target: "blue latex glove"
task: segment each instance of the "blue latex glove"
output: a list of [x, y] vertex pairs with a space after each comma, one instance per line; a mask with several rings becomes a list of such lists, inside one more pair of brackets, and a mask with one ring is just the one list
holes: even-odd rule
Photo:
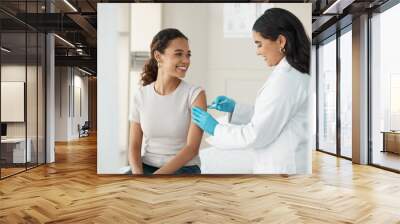
[[193, 107], [192, 110], [192, 120], [198, 127], [202, 129], [206, 132], [211, 135], [214, 135], [214, 132], [215, 128], [218, 124], [218, 122], [207, 112], [198, 107]]
[[208, 106], [209, 109], [215, 109], [219, 111], [228, 112], [232, 113], [234, 111], [235, 105], [236, 104], [234, 100], [229, 98], [225, 96], [219, 96], [215, 98], [211, 105]]

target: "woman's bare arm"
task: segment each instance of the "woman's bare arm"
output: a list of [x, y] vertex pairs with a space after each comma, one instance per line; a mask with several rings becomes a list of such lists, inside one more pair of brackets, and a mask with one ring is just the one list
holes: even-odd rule
[[[187, 142], [185, 146], [167, 163], [155, 172], [154, 174], [172, 174], [183, 166], [197, 155], [198, 155], [200, 145], [203, 133], [202, 129], [201, 129], [196, 125], [192, 122], [191, 122], [188, 133], [187, 138]], [[201, 91], [191, 106], [196, 106], [201, 108], [205, 110], [207, 109], [206, 96], [204, 91]]]
[[132, 174], [143, 174], [143, 169], [142, 165], [141, 152], [142, 141], [143, 133], [140, 124], [135, 122], [130, 122], [130, 127], [129, 148], [129, 157], [128, 155], [130, 166], [131, 166]]

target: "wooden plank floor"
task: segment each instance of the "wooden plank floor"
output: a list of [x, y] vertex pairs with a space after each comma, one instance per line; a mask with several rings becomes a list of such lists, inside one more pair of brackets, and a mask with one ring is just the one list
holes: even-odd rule
[[56, 163], [39, 167], [21, 174], [0, 181], [0, 223], [211, 223], [386, 223], [400, 223], [400, 175], [368, 166], [353, 165], [348, 161], [317, 152], [313, 156], [313, 174], [309, 176], [283, 176], [259, 175], [172, 177], [133, 177], [121, 175], [109, 176], [100, 176], [96, 174], [96, 137], [82, 138], [83, 140], [56, 145]]
[[25, 167], [21, 168], [20, 167], [16, 168], [8, 168], [8, 167], [6, 168], [2, 167], [1, 170], [1, 176], [2, 178], [5, 177], [15, 174], [19, 172], [25, 171], [26, 170]]

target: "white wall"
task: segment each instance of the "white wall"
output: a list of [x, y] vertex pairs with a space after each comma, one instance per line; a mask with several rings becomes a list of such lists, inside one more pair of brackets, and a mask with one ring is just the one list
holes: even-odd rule
[[[254, 43], [251, 37], [243, 38], [225, 38], [223, 33], [224, 29], [224, 4], [209, 4], [208, 37], [209, 41], [208, 50], [208, 70], [206, 73], [208, 83], [207, 88], [207, 95], [210, 101], [219, 95], [227, 95], [239, 102], [253, 104], [257, 91], [265, 81], [271, 69], [266, 67], [265, 62], [256, 56]], [[216, 111], [211, 112], [218, 113]]]
[[[130, 26], [131, 38], [131, 52], [144, 52], [149, 51], [149, 47], [152, 39], [155, 34], [160, 30], [161, 24], [161, 3], [138, 3], [134, 4], [131, 4], [131, 22]], [[144, 18], [152, 18], [150, 19], [142, 19]]]
[[189, 82], [203, 87], [204, 89], [207, 84], [207, 78], [205, 78], [207, 74], [208, 64], [207, 57], [208, 59], [208, 46], [209, 42], [208, 37], [208, 23], [209, 19], [208, 4], [201, 3], [191, 4], [170, 3], [162, 5], [162, 28], [178, 28], [189, 40], [189, 46], [192, 52], [191, 64], [185, 79]]
[[98, 45], [98, 51], [97, 66], [98, 70], [97, 81], [97, 111], [98, 115], [97, 144], [97, 170], [98, 174], [105, 174], [122, 173], [121, 168], [128, 165], [127, 153], [128, 143], [128, 124], [129, 84], [130, 60], [129, 51], [130, 47], [129, 43], [130, 37], [130, 9], [129, 4], [114, 4], [102, 3], [98, 5], [98, 37], [97, 41]]
[[[55, 80], [55, 141], [67, 141], [79, 138], [78, 128], [78, 124], [83, 125], [88, 119], [88, 78], [81, 72], [75, 68], [69, 67], [56, 67], [55, 72], [56, 73]], [[82, 113], [79, 113], [78, 105], [82, 105]], [[78, 91], [80, 88], [80, 98]]]
[[68, 111], [69, 105], [68, 87], [70, 82], [69, 83], [68, 67], [56, 67], [55, 70], [55, 137], [55, 141], [68, 141], [68, 127], [67, 122], [69, 115]]

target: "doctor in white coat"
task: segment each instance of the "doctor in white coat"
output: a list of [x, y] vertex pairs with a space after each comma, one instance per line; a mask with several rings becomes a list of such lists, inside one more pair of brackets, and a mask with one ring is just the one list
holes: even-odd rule
[[255, 153], [255, 160], [253, 168], [253, 172], [257, 174], [298, 174], [311, 173], [311, 148], [310, 144], [311, 137], [310, 133], [309, 98], [310, 41], [300, 20], [287, 10], [276, 8], [265, 10], [263, 15], [257, 19], [253, 27], [253, 38], [257, 48], [257, 54], [263, 57], [268, 66], [275, 66], [272, 73], [259, 91], [254, 106], [241, 104], [226, 96], [218, 96], [213, 102], [209, 108], [230, 113], [230, 124], [220, 124], [207, 112], [197, 107], [192, 108], [192, 120], [207, 133], [212, 136], [211, 141], [216, 148], [229, 149], [252, 149]]

